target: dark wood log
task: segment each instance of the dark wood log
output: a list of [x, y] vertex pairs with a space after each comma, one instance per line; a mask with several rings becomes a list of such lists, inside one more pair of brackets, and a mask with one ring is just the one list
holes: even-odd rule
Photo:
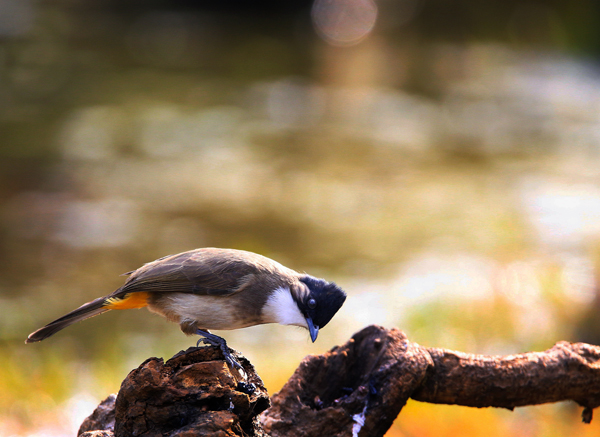
[[556, 344], [550, 349], [543, 352], [533, 352], [507, 356], [484, 356], [431, 348], [426, 350], [433, 361], [433, 367], [428, 377], [411, 397], [416, 400], [433, 403], [453, 404], [476, 407], [500, 407], [510, 409], [521, 406], [572, 400], [584, 407], [583, 416], [584, 422], [589, 423], [592, 418], [592, 410], [600, 405], [600, 347], [581, 343], [570, 343], [562, 341]]
[[[235, 352], [232, 353], [242, 365], [246, 374], [245, 379], [226, 365], [220, 349], [211, 347], [189, 349], [176, 355], [165, 363], [161, 358], [149, 358], [126, 377], [115, 400], [113, 400], [114, 436], [119, 437], [142, 436], [146, 437], [171, 436], [221, 436], [260, 437], [265, 436], [257, 416], [269, 406], [269, 398], [263, 383], [248, 360]], [[108, 398], [82, 425], [79, 432], [86, 431], [88, 437], [93, 437], [92, 428], [97, 426], [109, 434], [99, 434], [107, 437], [112, 434], [110, 421], [104, 421], [102, 417], [109, 417]]]
[[[370, 326], [357, 333], [346, 343], [322, 355], [306, 357], [284, 387], [271, 398], [272, 405], [258, 419], [258, 415], [269, 406], [268, 394], [250, 363], [241, 355], [235, 354], [248, 374], [248, 380], [241, 380], [226, 366], [219, 348], [190, 348], [165, 363], [159, 358], [150, 358], [124, 380], [116, 400], [114, 433], [117, 437], [133, 435], [146, 436], [267, 436], [277, 437], [312, 436], [383, 436], [409, 399], [426, 402], [452, 404], [476, 407], [499, 407], [511, 409], [520, 406], [571, 400], [584, 407], [583, 421], [590, 423], [593, 409], [600, 406], [600, 347], [581, 343], [560, 342], [547, 351], [505, 356], [484, 356], [421, 346], [408, 340], [398, 329], [387, 330], [378, 326]], [[112, 434], [108, 427], [106, 433], [86, 435], [108, 437]], [[93, 421], [81, 429], [92, 433]], [[110, 417], [110, 411], [103, 411], [104, 417]]]
[[560, 342], [548, 351], [507, 356], [489, 356], [468, 354], [442, 349], [423, 347], [408, 340], [404, 333], [396, 329], [389, 330], [376, 326], [369, 326], [356, 334], [344, 345], [333, 349], [324, 355], [306, 357], [282, 390], [271, 397], [272, 407], [263, 414], [262, 421], [265, 428], [273, 436], [383, 436], [410, 397], [425, 402], [452, 404], [476, 407], [501, 407], [511, 409], [520, 406], [572, 400], [584, 407], [583, 420], [588, 424], [592, 418], [592, 410], [600, 405], [600, 347], [579, 343]]

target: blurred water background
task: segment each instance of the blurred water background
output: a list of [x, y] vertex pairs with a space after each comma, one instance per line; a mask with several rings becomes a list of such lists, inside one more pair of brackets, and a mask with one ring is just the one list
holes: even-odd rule
[[[259, 252], [293, 268], [335, 281], [350, 293], [347, 303], [312, 345], [305, 330], [268, 325], [220, 334], [252, 361], [272, 394], [279, 389], [307, 353], [322, 353], [370, 323], [399, 328], [421, 344], [490, 355], [549, 349], [557, 340], [600, 342], [600, 67], [600, 5], [592, 1], [357, 0], [273, 1], [0, 0], [0, 425], [0, 436], [73, 436], [82, 419], [108, 394], [116, 391], [126, 374], [150, 356], [168, 357], [195, 344], [174, 325], [143, 310], [110, 313], [72, 327], [39, 344], [23, 345], [28, 333], [89, 300], [110, 293], [124, 281], [119, 275], [161, 256], [203, 246], [229, 247]], [[409, 403], [388, 436], [591, 436], [600, 433], [598, 422], [580, 425], [580, 409], [570, 404], [522, 408], [514, 412]]]

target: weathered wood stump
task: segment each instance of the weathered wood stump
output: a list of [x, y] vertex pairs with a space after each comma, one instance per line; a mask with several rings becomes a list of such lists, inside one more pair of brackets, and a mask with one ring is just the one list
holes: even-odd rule
[[[220, 348], [189, 348], [165, 362], [159, 358], [150, 358], [126, 377], [115, 400], [110, 397], [82, 424], [78, 434], [88, 437], [99, 435], [89, 433], [101, 429], [118, 437], [142, 436], [146, 437], [171, 436], [175, 437], [202, 436], [237, 436], [260, 437], [265, 435], [257, 416], [269, 406], [269, 397], [260, 378], [248, 360], [235, 352], [234, 355], [242, 365], [247, 376], [244, 380], [230, 370], [224, 360]], [[111, 430], [110, 403], [113, 407], [114, 426]]]
[[[409, 341], [401, 330], [370, 326], [357, 333], [346, 343], [322, 355], [306, 357], [281, 391], [272, 396], [270, 409], [268, 396], [260, 379], [249, 362], [242, 355], [236, 354], [248, 375], [247, 381], [238, 380], [224, 362], [222, 354], [218, 348], [190, 348], [164, 363], [158, 358], [150, 358], [126, 378], [116, 399], [107, 399], [81, 427], [80, 432], [87, 431], [86, 437], [107, 437], [112, 435], [110, 423], [114, 419], [114, 436], [287, 436], [383, 436], [408, 400], [479, 407], [499, 407], [511, 409], [520, 406], [571, 400], [584, 407], [583, 421], [590, 423], [593, 409], [600, 406], [600, 347], [581, 343], [560, 342], [547, 351], [505, 356], [476, 355], [435, 348], [426, 348]], [[115, 413], [111, 417], [111, 402]]]

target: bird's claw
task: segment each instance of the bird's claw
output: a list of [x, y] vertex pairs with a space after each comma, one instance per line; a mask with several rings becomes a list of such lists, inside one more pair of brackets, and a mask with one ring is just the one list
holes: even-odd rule
[[207, 333], [203, 331], [198, 330], [197, 334], [202, 335], [198, 341], [196, 346], [200, 348], [200, 342], [212, 346], [219, 347], [223, 354], [225, 360], [229, 367], [237, 369], [245, 374], [244, 368], [231, 354], [225, 340], [215, 335]]

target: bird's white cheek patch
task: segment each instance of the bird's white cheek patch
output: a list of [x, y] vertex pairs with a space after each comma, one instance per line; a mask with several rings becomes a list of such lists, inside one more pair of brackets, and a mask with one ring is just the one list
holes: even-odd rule
[[267, 301], [263, 309], [263, 316], [268, 322], [277, 323], [284, 325], [293, 325], [308, 328], [308, 326], [305, 318], [300, 311], [288, 288], [280, 287], [274, 291]]

